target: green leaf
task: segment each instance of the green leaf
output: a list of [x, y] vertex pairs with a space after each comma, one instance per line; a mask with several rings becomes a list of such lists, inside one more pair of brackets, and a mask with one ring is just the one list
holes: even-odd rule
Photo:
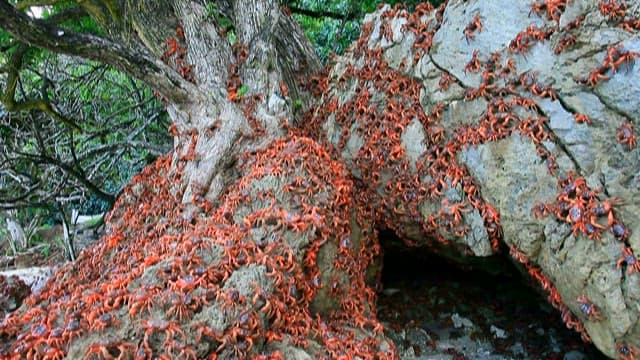
[[245, 95], [248, 91], [248, 87], [245, 85], [244, 85], [240, 87], [237, 92], [238, 96], [241, 97]]
[[233, 46], [236, 42], [237, 41], [237, 37], [234, 31], [230, 30], [232, 31], [228, 31], [227, 36], [227, 38], [230, 44], [231, 45]]
[[207, 3], [205, 8], [207, 17], [211, 18], [215, 16], [218, 12], [217, 8], [215, 3], [214, 3], [208, 2], [210, 3]]

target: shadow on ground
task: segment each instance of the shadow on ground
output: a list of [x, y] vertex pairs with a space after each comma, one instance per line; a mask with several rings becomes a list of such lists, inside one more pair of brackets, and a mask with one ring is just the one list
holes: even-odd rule
[[558, 312], [527, 284], [515, 267], [499, 275], [491, 274], [470, 268], [463, 269], [438, 257], [422, 254], [416, 249], [397, 251], [386, 247], [382, 280], [384, 289], [378, 299], [378, 316], [385, 326], [385, 333], [395, 341], [402, 359], [561, 359], [570, 360], [589, 359], [608, 359], [591, 344], [583, 343], [579, 335], [565, 327]]

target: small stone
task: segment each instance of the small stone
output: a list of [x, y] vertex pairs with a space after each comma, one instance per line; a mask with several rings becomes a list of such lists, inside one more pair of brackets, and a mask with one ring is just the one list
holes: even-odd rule
[[513, 344], [510, 349], [514, 355], [520, 355], [519, 358], [525, 358], [527, 357], [527, 353], [522, 343], [521, 342], [517, 342]]
[[455, 328], [462, 328], [460, 327], [469, 328], [473, 328], [474, 326], [473, 322], [467, 318], [463, 317], [456, 313], [454, 313], [451, 317], [451, 319]]
[[391, 296], [401, 291], [399, 290], [401, 289], [393, 288], [387, 288], [383, 290], [382, 293], [387, 296]]
[[573, 350], [568, 352], [564, 355], [563, 360], [586, 360], [587, 358], [587, 356], [583, 353], [577, 350]]
[[490, 330], [494, 337], [500, 339], [504, 339], [508, 338], [508, 333], [504, 330], [497, 327], [493, 325], [491, 325], [490, 328]]

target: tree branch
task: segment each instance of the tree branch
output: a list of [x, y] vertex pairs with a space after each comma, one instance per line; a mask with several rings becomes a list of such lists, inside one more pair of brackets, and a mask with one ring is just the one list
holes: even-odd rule
[[189, 101], [198, 93], [197, 88], [187, 81], [181, 78], [179, 74], [154, 56], [145, 47], [132, 45], [128, 47], [122, 44], [114, 42], [109, 39], [90, 34], [76, 33], [59, 27], [46, 21], [32, 19], [9, 4], [7, 0], [0, 0], [0, 27], [6, 30], [16, 38], [28, 44], [55, 52], [73, 55], [109, 64], [141, 80], [174, 103], [184, 103]]
[[105, 192], [97, 185], [92, 182], [71, 166], [51, 156], [42, 153], [38, 155], [28, 154], [23, 153], [19, 155], [32, 159], [31, 160], [35, 163], [51, 164], [57, 167], [67, 175], [72, 177], [101, 199], [112, 205], [115, 201], [116, 197], [112, 194]]
[[16, 8], [19, 10], [24, 10], [31, 7], [38, 7], [55, 5], [55, 4], [59, 3], [59, 0], [23, 0], [25, 1], [20, 1], [16, 4]]
[[331, 18], [341, 20], [356, 20], [359, 15], [355, 12], [350, 12], [346, 14], [343, 14], [336, 12], [324, 10], [314, 10], [292, 6], [288, 6], [288, 8], [292, 13], [314, 18]]
[[88, 16], [88, 13], [83, 9], [79, 7], [75, 6], [74, 7], [70, 7], [63, 10], [47, 18], [47, 21], [53, 24], [61, 24], [71, 20], [73, 20]]
[[49, 115], [54, 119], [71, 127], [77, 130], [81, 130], [81, 127], [71, 120], [65, 117], [53, 109], [49, 101], [43, 99], [18, 102], [15, 101], [15, 92], [19, 77], [19, 73], [23, 63], [23, 58], [27, 50], [27, 46], [20, 43], [18, 48], [12, 55], [9, 61], [8, 66], [7, 88], [1, 99], [7, 111], [21, 111], [35, 109], [39, 110]]

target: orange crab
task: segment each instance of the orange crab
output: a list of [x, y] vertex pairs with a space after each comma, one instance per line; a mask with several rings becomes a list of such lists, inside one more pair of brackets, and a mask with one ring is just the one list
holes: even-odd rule
[[620, 126], [617, 130], [616, 139], [619, 143], [623, 145], [627, 145], [629, 151], [633, 150], [637, 144], [637, 139], [634, 133], [634, 128], [631, 122], [627, 121]]
[[475, 16], [471, 22], [467, 25], [464, 31], [464, 33], [467, 43], [475, 38], [474, 32], [476, 31], [478, 32], [482, 32], [483, 25], [481, 23], [479, 15], [475, 15]]
[[631, 275], [634, 271], [636, 272], [640, 272], [640, 264], [634, 254], [631, 248], [624, 246], [622, 250], [622, 255], [617, 262], [617, 268], [620, 269], [624, 263], [627, 267], [627, 275]]
[[588, 299], [586, 295], [582, 294], [584, 295], [579, 296], [576, 300], [579, 305], [580, 310], [583, 314], [587, 316], [590, 321], [597, 321], [604, 320], [600, 312], [596, 306], [592, 301]]

